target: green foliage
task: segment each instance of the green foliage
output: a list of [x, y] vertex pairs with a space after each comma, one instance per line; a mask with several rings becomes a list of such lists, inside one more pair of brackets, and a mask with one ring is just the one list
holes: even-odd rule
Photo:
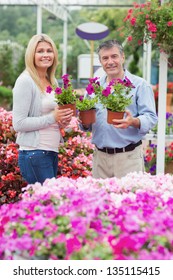
[[[70, 11], [70, 19], [68, 19], [68, 36], [67, 59], [67, 73], [70, 73], [75, 80], [77, 77], [77, 56], [83, 53], [90, 53], [90, 48], [89, 43], [77, 36], [75, 31], [77, 26], [83, 22], [92, 21], [98, 22], [106, 25], [109, 29], [110, 33], [106, 39], [113, 38], [119, 39], [121, 42], [125, 39], [121, 37], [118, 31], [118, 28], [121, 24], [127, 9], [105, 8], [94, 9], [89, 7], [78, 10]], [[0, 40], [9, 40], [12, 42], [17, 42], [25, 48], [29, 40], [36, 32], [36, 21], [37, 14], [35, 6], [0, 6], [0, 19], [1, 17], [0, 26]], [[43, 33], [47, 33], [55, 42], [59, 53], [59, 63], [57, 71], [57, 75], [59, 78], [62, 74], [63, 48], [63, 20], [53, 16], [47, 11], [43, 9], [42, 16], [42, 29]], [[15, 80], [17, 75], [23, 70], [24, 60], [22, 65], [21, 61], [21, 67], [15, 66], [13, 80]], [[22, 54], [17, 54], [17, 61], [23, 59]], [[99, 42], [95, 41], [94, 47], [96, 49]], [[12, 85], [11, 81], [9, 85]]]
[[129, 71], [134, 74], [142, 77], [142, 72], [140, 70], [138, 65], [140, 56], [139, 55], [139, 48], [136, 48], [136, 49], [133, 54], [133, 59], [130, 63], [128, 67]]
[[131, 84], [128, 86], [127, 87], [123, 81], [120, 82], [115, 82], [113, 86], [113, 91], [111, 94], [110, 89], [110, 85], [108, 85], [108, 87], [101, 92], [99, 94], [99, 98], [101, 102], [105, 108], [109, 109], [114, 112], [124, 112], [127, 106], [129, 106], [132, 102], [132, 96], [128, 94], [133, 86]]
[[58, 102], [56, 103], [60, 105], [69, 104], [74, 104], [76, 100], [76, 94], [72, 87], [72, 85], [69, 86], [69, 87], [65, 89], [63, 87], [62, 89], [62, 93], [58, 94], [55, 94], [55, 101]]
[[0, 101], [1, 107], [3, 104], [3, 107], [7, 109], [11, 109], [12, 105], [12, 90], [9, 88], [2, 86], [0, 86]]
[[96, 97], [92, 98], [83, 98], [77, 99], [76, 104], [76, 108], [81, 111], [89, 110], [95, 107], [95, 105], [98, 101], [98, 98]]
[[6, 86], [13, 87], [15, 82], [15, 81], [19, 75], [24, 69], [25, 68], [24, 59], [24, 50], [23, 52], [10, 42], [9, 42], [2, 44], [0, 47], [0, 80], [4, 86]]
[[101, 97], [101, 102], [106, 108], [112, 110], [110, 111], [119, 112], [124, 112], [126, 108], [126, 107], [130, 105], [132, 101], [131, 97], [126, 97], [128, 96], [124, 95], [124, 92], [115, 92], [113, 93], [108, 95], [108, 97], [107, 97], [103, 95]]
[[14, 84], [14, 79], [15, 81], [14, 74], [14, 70], [12, 62], [12, 49], [9, 45], [5, 45], [2, 47], [1, 45], [0, 50], [0, 81], [2, 81], [4, 86], [9, 86]]
[[127, 38], [128, 42], [134, 47], [143, 44], [143, 40], [145, 42], [152, 41], [152, 46], [157, 48], [161, 51], [163, 51], [169, 54], [173, 52], [172, 42], [173, 40], [173, 1], [166, 3], [160, 4], [160, 1], [156, 0], [152, 0], [140, 5], [134, 4], [134, 8], [129, 10], [124, 20], [123, 26], [124, 34]]
[[5, 40], [7, 39], [12, 41], [16, 41], [21, 44], [24, 42], [22, 42], [17, 40], [17, 36], [21, 33], [27, 34], [27, 38], [29, 39], [32, 35], [36, 33], [36, 17], [37, 13], [36, 6], [31, 7], [29, 6], [0, 6], [0, 19], [1, 17], [0, 24], [0, 30], [5, 31], [7, 31], [9, 34], [8, 38], [3, 38], [1, 33], [0, 36], [0, 40]]

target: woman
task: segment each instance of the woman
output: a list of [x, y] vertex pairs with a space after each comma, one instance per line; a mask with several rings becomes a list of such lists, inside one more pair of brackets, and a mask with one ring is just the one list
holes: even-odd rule
[[29, 40], [25, 55], [25, 69], [18, 78], [13, 89], [13, 127], [17, 133], [17, 137], [16, 141], [19, 145], [19, 155], [18, 162], [22, 176], [30, 184], [37, 182], [43, 183], [46, 178], [56, 177], [58, 166], [58, 148], [61, 138], [60, 127], [68, 125], [71, 119], [73, 113], [71, 109], [67, 109], [59, 110], [57, 105], [54, 100], [54, 92], [50, 93], [45, 92], [47, 87], [57, 85], [55, 75], [58, 59], [58, 53], [55, 45], [51, 38], [45, 34], [35, 35]]

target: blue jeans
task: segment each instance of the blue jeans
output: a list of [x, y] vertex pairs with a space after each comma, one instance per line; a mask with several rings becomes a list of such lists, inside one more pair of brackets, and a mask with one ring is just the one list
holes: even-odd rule
[[28, 184], [33, 184], [37, 182], [43, 183], [47, 178], [52, 178], [57, 176], [58, 164], [58, 153], [52, 151], [40, 150], [19, 150], [18, 164], [19, 166], [22, 177], [26, 180]]

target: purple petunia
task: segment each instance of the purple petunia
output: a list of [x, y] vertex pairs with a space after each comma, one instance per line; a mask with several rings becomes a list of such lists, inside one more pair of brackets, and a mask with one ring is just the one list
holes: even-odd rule
[[51, 86], [48, 86], [46, 90], [47, 93], [51, 93], [53, 89], [52, 88]]
[[62, 89], [59, 87], [58, 86], [55, 90], [56, 95], [57, 94], [61, 94], [62, 93]]
[[108, 97], [111, 92], [111, 88], [112, 87], [108, 86], [102, 91], [102, 95], [105, 95], [103, 96]]
[[94, 88], [92, 84], [89, 84], [86, 88], [87, 93], [90, 95], [93, 93], [94, 93]]

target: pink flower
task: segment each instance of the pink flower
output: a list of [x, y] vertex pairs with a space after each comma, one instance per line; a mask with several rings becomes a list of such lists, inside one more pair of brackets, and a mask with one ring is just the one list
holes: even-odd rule
[[112, 87], [108, 86], [102, 91], [102, 95], [104, 95], [105, 97], [109, 97], [108, 96], [111, 92], [111, 88]]
[[134, 26], [136, 22], [136, 18], [132, 17], [134, 18], [131, 18], [130, 22], [132, 23], [130, 24]]
[[46, 90], [47, 93], [51, 93], [53, 89], [52, 88], [51, 86], [48, 86]]
[[67, 250], [67, 254], [71, 254], [72, 253], [80, 250], [82, 246], [81, 242], [79, 240], [75, 235], [74, 237], [67, 239], [66, 244]]
[[127, 40], [130, 42], [131, 40], [132, 42], [133, 37], [132, 36], [128, 36]]
[[173, 22], [172, 21], [168, 21], [170, 22], [167, 22], [167, 26], [169, 27], [173, 26]]
[[58, 94], [62, 94], [62, 89], [59, 87], [58, 86], [55, 90], [55, 93]]
[[93, 93], [94, 93], [94, 88], [92, 84], [88, 84], [88, 86], [86, 88], [87, 93], [90, 95]]
[[148, 30], [152, 32], [157, 32], [157, 27], [154, 23], [150, 22], [148, 25]]
[[70, 80], [69, 79], [69, 74], [66, 74], [62, 76], [64, 87], [64, 89], [67, 89], [69, 85]]

